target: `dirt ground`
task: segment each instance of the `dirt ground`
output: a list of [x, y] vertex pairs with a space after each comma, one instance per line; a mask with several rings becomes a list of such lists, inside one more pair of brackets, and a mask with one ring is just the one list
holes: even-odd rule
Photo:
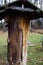
[[1, 29], [0, 32], [0, 36], [2, 36], [8, 34], [7, 30], [6, 32], [3, 32]]
[[32, 29], [32, 32], [43, 34], [43, 29]]

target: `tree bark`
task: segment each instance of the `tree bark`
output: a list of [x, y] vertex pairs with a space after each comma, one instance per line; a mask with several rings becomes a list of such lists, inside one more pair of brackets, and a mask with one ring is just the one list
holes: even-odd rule
[[23, 16], [19, 17], [15, 17], [15, 18], [11, 16], [12, 17], [8, 17], [8, 59], [9, 65], [22, 65], [20, 64], [25, 65], [26, 64], [27, 56], [27, 38], [28, 28], [29, 24], [28, 23], [29, 19], [26, 17], [21, 17]]

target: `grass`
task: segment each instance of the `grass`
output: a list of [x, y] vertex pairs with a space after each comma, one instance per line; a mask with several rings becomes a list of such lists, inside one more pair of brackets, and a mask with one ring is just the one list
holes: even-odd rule
[[28, 40], [32, 42], [33, 43], [40, 43], [41, 41], [41, 37], [42, 39], [43, 35], [35, 33], [29, 33]]
[[0, 65], [6, 65], [7, 55], [7, 41], [6, 43], [7, 39], [7, 33], [2, 33], [1, 31], [0, 36]]
[[27, 65], [43, 65], [43, 52], [42, 48], [41, 39], [43, 35], [37, 34], [38, 33], [34, 34], [36, 33], [30, 33], [28, 37], [28, 42], [29, 40], [32, 44], [36, 45], [34, 47], [28, 46], [28, 56], [27, 61]]

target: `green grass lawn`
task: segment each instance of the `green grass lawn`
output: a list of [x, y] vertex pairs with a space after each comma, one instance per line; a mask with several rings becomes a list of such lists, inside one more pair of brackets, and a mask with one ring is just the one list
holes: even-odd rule
[[41, 39], [43, 35], [42, 35], [35, 33], [29, 33], [28, 40], [29, 41], [36, 46], [28, 46], [28, 52], [27, 61], [27, 65], [43, 65], [43, 52], [42, 48]]
[[0, 33], [0, 65], [6, 65], [7, 55], [7, 33]]

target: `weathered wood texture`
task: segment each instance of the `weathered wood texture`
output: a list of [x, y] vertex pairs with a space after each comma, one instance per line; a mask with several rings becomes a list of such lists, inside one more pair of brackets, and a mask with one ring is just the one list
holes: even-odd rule
[[27, 37], [29, 28], [29, 24], [28, 21], [29, 23], [29, 18], [25, 17], [21, 17], [20, 22], [20, 23], [19, 27], [20, 25], [23, 32], [23, 60], [22, 58], [23, 62], [22, 60], [23, 64], [24, 65], [26, 65], [27, 57]]
[[21, 65], [22, 62], [23, 64], [24, 65], [27, 63], [24, 64], [25, 61], [26, 63], [25, 59], [26, 60], [27, 46], [26, 48], [27, 44], [26, 41], [27, 43], [27, 36], [28, 30], [29, 26], [28, 28], [29, 25], [28, 20], [29, 22], [29, 18], [21, 16], [15, 16], [17, 17], [9, 16], [7, 17], [8, 27], [8, 59], [9, 65]]

